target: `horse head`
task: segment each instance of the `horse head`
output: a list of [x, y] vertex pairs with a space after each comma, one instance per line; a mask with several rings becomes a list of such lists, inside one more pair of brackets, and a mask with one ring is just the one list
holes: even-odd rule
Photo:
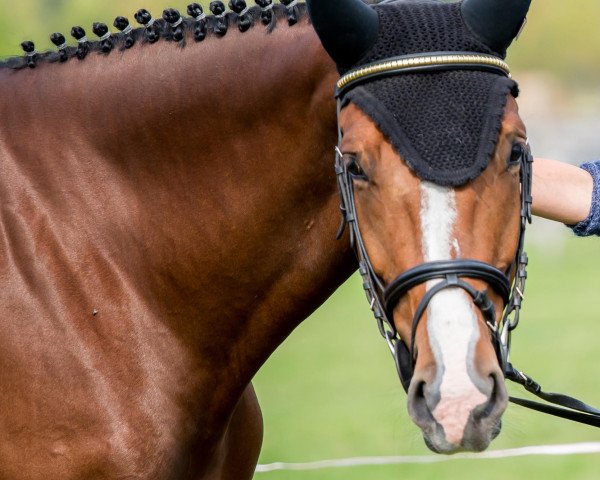
[[392, 1], [370, 6], [359, 0], [308, 0], [313, 26], [342, 76], [337, 86], [339, 139], [337, 169], [343, 207], [371, 306], [396, 360], [403, 385], [407, 389], [409, 414], [422, 431], [427, 445], [436, 452], [485, 449], [500, 430], [500, 420], [508, 401], [504, 380], [506, 317], [502, 312], [520, 301], [511, 290], [511, 283], [521, 268], [523, 236], [529, 193], [529, 158], [524, 125], [519, 117], [515, 98], [519, 92], [503, 61], [507, 49], [523, 25], [531, 0], [468, 0], [458, 3]]

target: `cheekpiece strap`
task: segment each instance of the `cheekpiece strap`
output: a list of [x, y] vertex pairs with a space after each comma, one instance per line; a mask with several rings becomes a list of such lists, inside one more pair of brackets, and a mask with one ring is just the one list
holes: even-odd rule
[[406, 73], [412, 73], [441, 70], [446, 71], [455, 69], [489, 71], [510, 77], [510, 70], [508, 64], [496, 56], [478, 53], [462, 52], [435, 52], [433, 53], [399, 56], [390, 58], [363, 66], [348, 72], [339, 79], [336, 85], [335, 97], [339, 97], [349, 89], [364, 81], [377, 79], [381, 77]]

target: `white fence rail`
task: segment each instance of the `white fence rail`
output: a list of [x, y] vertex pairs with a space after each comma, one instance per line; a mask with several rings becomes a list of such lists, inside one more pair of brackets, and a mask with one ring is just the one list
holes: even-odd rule
[[406, 464], [429, 464], [468, 459], [474, 460], [507, 458], [529, 456], [559, 456], [589, 454], [600, 453], [600, 442], [554, 445], [534, 446], [501, 450], [494, 450], [481, 453], [465, 453], [448, 456], [437, 455], [417, 456], [398, 456], [364, 457], [324, 460], [302, 463], [285, 463], [281, 462], [258, 465], [256, 470], [257, 474], [281, 470], [315, 470], [329, 468], [343, 468], [361, 466], [372, 466]]

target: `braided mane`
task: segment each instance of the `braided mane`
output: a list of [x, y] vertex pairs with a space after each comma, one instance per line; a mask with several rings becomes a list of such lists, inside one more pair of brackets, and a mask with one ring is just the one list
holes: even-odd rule
[[[281, 0], [282, 4], [272, 4], [272, 0], [256, 0], [257, 6], [246, 8], [245, 0], [230, 0], [229, 5], [233, 11], [226, 12], [222, 2], [216, 1], [211, 3], [212, 14], [207, 14], [201, 19], [180, 16], [175, 9], [164, 10], [163, 18], [157, 18], [146, 26], [147, 20], [139, 16], [141, 10], [135, 15], [142, 27], [126, 30], [128, 22], [124, 17], [116, 17], [115, 26], [122, 31], [108, 35], [104, 39], [82, 42], [78, 46], [67, 46], [64, 42], [59, 46], [60, 42], [65, 40], [62, 34], [55, 33], [50, 36], [53, 43], [59, 47], [58, 51], [35, 52], [33, 42], [23, 42], [22, 46], [27, 55], [11, 57], [0, 62], [0, 69], [9, 69], [18, 70], [46, 63], [66, 62], [72, 59], [84, 60], [88, 53], [95, 52], [107, 55], [114, 49], [122, 51], [128, 49], [136, 43], [151, 44], [161, 39], [170, 42], [175, 42], [184, 47], [188, 41], [201, 42], [207, 37], [223, 37], [230, 28], [237, 28], [243, 33], [258, 23], [264, 25], [267, 33], [271, 33], [279, 21], [286, 21], [290, 27], [308, 15], [305, 3], [297, 4], [292, 0]], [[77, 39], [81, 38], [86, 39], [84, 30], [80, 27], [74, 27], [72, 33]], [[94, 23], [93, 32], [100, 36], [104, 31], [105, 24]], [[181, 23], [176, 27], [168, 21], [174, 16], [181, 19]], [[202, 12], [202, 8], [197, 4], [192, 4], [188, 10], [194, 5]]]

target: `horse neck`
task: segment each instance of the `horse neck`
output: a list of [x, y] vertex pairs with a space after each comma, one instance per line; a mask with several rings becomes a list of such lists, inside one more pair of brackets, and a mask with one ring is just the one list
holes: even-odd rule
[[[308, 22], [289, 27], [280, 21], [271, 34], [259, 23], [243, 35], [232, 25], [228, 34], [222, 38], [213, 36], [198, 44], [188, 37], [184, 47], [174, 42], [161, 41], [154, 45], [137, 45], [124, 52], [114, 51], [108, 56], [92, 52], [83, 62], [72, 58], [67, 64], [43, 63], [35, 71], [20, 71], [0, 70], [0, 79], [7, 93], [0, 108], [9, 120], [0, 126], [0, 131], [8, 131], [11, 138], [32, 145], [33, 154], [38, 150], [41, 135], [66, 137], [73, 132], [79, 141], [87, 143], [102, 151], [115, 149], [115, 139], [127, 139], [116, 145], [124, 159], [134, 149], [142, 147], [145, 153], [187, 150], [188, 155], [244, 135], [259, 116], [278, 120], [282, 129], [289, 120], [281, 112], [306, 113], [307, 105], [297, 108], [303, 101], [324, 100], [333, 80], [333, 66], [324, 54]], [[142, 168], [148, 163], [138, 155], [130, 156], [140, 159]], [[212, 158], [202, 151], [203, 160]]]
[[[335, 109], [331, 96], [336, 73], [306, 19], [296, 26], [280, 25], [269, 35], [260, 24], [243, 34], [233, 30], [222, 38], [210, 38], [197, 44], [189, 40], [185, 48], [163, 41], [106, 56], [94, 55], [84, 61], [42, 65], [37, 72], [16, 72], [1, 80], [12, 93], [0, 108], [7, 121], [0, 131], [0, 150], [10, 166], [9, 178], [27, 185], [37, 210], [53, 220], [53, 235], [70, 254], [64, 258], [90, 257], [90, 250], [105, 262], [97, 267], [114, 279], [105, 297], [118, 281], [125, 290], [135, 289], [135, 305], [143, 304], [200, 351], [203, 361], [223, 364], [223, 352], [237, 359], [239, 378], [242, 385], [283, 339], [346, 278], [352, 268], [346, 242], [334, 242], [339, 212], [335, 179], [331, 163], [335, 136]], [[81, 290], [80, 298], [101, 298], [104, 285], [93, 283], [65, 264], [64, 268]], [[2, 195], [7, 198], [15, 191], [4, 187]]]

